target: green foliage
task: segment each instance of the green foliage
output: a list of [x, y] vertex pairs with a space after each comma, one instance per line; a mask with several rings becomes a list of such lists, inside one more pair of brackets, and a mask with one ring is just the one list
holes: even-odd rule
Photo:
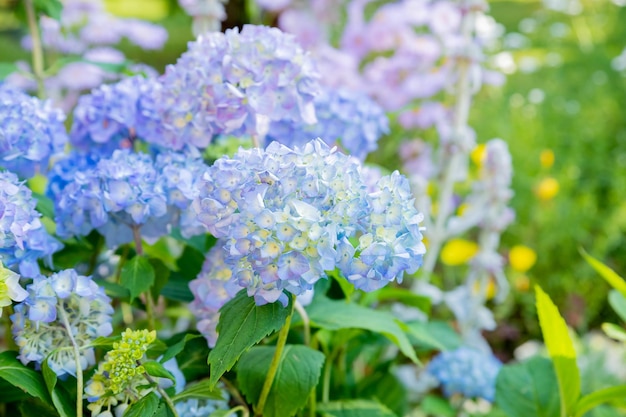
[[128, 408], [124, 414], [124, 417], [150, 417], [154, 416], [157, 411], [159, 407], [159, 399], [157, 395], [153, 392], [152, 392], [133, 404]]
[[153, 377], [157, 377], [170, 379], [170, 380], [175, 382], [175, 378], [173, 374], [169, 370], [165, 369], [164, 365], [162, 363], [154, 361], [145, 361], [147, 362], [142, 362], [142, 366], [143, 365], [147, 374]]
[[30, 395], [38, 398], [48, 404], [51, 400], [43, 376], [39, 373], [25, 366], [16, 358], [18, 352], [10, 351], [0, 352], [0, 377], [14, 386], [19, 388]]
[[230, 370], [235, 363], [245, 351], [271, 333], [280, 329], [284, 324], [290, 310], [289, 306], [285, 308], [279, 303], [267, 304], [259, 307], [255, 303], [254, 299], [248, 296], [245, 290], [242, 290], [231, 300], [220, 309], [220, 319], [217, 329], [219, 336], [215, 347], [208, 356], [208, 363], [210, 367], [210, 382], [215, 385], [219, 379], [226, 371]]
[[69, 417], [76, 416], [76, 407], [65, 390], [57, 386], [57, 375], [49, 367], [48, 362], [49, 354], [42, 364], [42, 374], [53, 404], [55, 408], [61, 417]]
[[223, 399], [220, 389], [213, 386], [209, 379], [205, 379], [198, 382], [191, 384], [185, 388], [182, 392], [174, 396], [172, 400], [176, 402], [192, 398], [200, 399], [219, 400]]
[[33, 3], [38, 13], [48, 16], [58, 21], [61, 19], [61, 13], [63, 6], [60, 0], [33, 0]]
[[626, 395], [626, 385], [621, 385], [619, 386], [609, 387], [595, 392], [591, 394], [582, 397], [577, 404], [573, 412], [574, 417], [582, 417], [585, 413], [602, 404], [615, 401], [622, 401]]
[[324, 417], [397, 417], [394, 413], [383, 405], [377, 402], [368, 400], [354, 399], [356, 400], [346, 400], [329, 402], [318, 405], [318, 409]]
[[[311, 392], [318, 383], [325, 357], [322, 353], [302, 345], [287, 345], [283, 350], [279, 366], [265, 406], [263, 410], [257, 410], [267, 417], [284, 417], [293, 416], [300, 409], [304, 407]], [[252, 348], [242, 356], [237, 367], [237, 379], [239, 387], [250, 403], [257, 403], [266, 376], [275, 351], [275, 347], [263, 346], [258, 346]]]
[[410, 338], [413, 344], [422, 348], [432, 350], [452, 350], [460, 346], [462, 342], [460, 337], [448, 323], [441, 321], [430, 321], [428, 322], [413, 322], [407, 323]]
[[164, 363], [173, 358], [181, 352], [182, 352], [186, 345], [188, 341], [202, 337], [197, 334], [185, 334], [183, 338], [176, 343], [169, 347], [165, 352], [160, 360], [161, 363]]
[[155, 280], [155, 272], [150, 262], [145, 258], [141, 256], [136, 256], [125, 263], [121, 271], [120, 280], [120, 284], [130, 291], [130, 302], [140, 294], [150, 289]]

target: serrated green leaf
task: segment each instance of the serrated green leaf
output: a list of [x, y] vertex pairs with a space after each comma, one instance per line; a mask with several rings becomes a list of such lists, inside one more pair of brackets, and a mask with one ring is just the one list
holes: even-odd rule
[[76, 407], [65, 390], [56, 386], [57, 382], [57, 374], [49, 368], [48, 359], [52, 353], [42, 362], [42, 372], [46, 386], [51, 397], [53, 405], [61, 417], [72, 417], [76, 416]]
[[623, 401], [624, 397], [626, 397], [626, 385], [619, 386], [615, 386], [602, 389], [582, 397], [576, 405], [574, 412], [574, 417], [582, 417], [585, 413], [602, 404], [609, 403], [615, 401]]
[[257, 307], [253, 298], [248, 296], [245, 290], [242, 290], [231, 300], [220, 309], [220, 317], [217, 329], [219, 336], [215, 347], [208, 356], [208, 363], [210, 367], [210, 379], [212, 384], [216, 384], [223, 374], [230, 369], [244, 352], [270, 334], [280, 329], [285, 322], [291, 307], [284, 307], [279, 303], [272, 303]]
[[356, 399], [350, 400], [335, 401], [326, 403], [318, 404], [317, 409], [323, 416], [342, 417], [397, 417], [394, 413], [383, 405], [374, 401]]
[[16, 358], [18, 352], [10, 351], [0, 352], [0, 378], [21, 389], [25, 392], [34, 397], [40, 398], [45, 403], [50, 403], [50, 398], [42, 375], [25, 366]]
[[626, 298], [618, 290], [613, 289], [609, 292], [608, 299], [609, 303], [613, 309], [619, 316], [622, 320], [622, 321], [626, 322]]
[[411, 344], [400, 323], [394, 316], [387, 312], [374, 310], [356, 304], [333, 300], [323, 297], [317, 297], [312, 304], [307, 307], [307, 311], [311, 322], [311, 326], [331, 330], [335, 330], [353, 328], [367, 330], [382, 334], [399, 347], [403, 354], [414, 362], [420, 363]]
[[602, 329], [608, 337], [619, 341], [626, 342], [626, 331], [622, 328], [614, 324], [610, 323], [602, 323]]
[[525, 362], [511, 365], [506, 365], [501, 368], [496, 381], [496, 405], [503, 410], [510, 417], [558, 417], [560, 413], [559, 393], [557, 388], [558, 384], [553, 364], [549, 359], [537, 356]]
[[155, 280], [155, 273], [153, 267], [147, 259], [141, 256], [136, 256], [125, 263], [121, 270], [120, 279], [120, 284], [129, 291], [131, 302], [140, 294], [150, 289]]
[[153, 392], [152, 392], [135, 403], [128, 408], [124, 414], [124, 417], [152, 417], [156, 413], [159, 406], [159, 397]]
[[175, 377], [170, 371], [166, 369], [162, 363], [154, 361], [147, 361], [142, 363], [146, 371], [150, 376], [170, 379], [171, 381], [175, 381]]
[[175, 417], [174, 413], [172, 411], [167, 404], [163, 401], [161, 401], [153, 417]]
[[547, 294], [538, 286], [536, 286], [536, 302], [540, 325], [547, 349], [553, 361], [557, 377], [561, 401], [561, 416], [569, 416], [580, 395], [581, 384], [579, 372], [576, 361], [576, 353], [565, 321], [561, 316], [557, 308]]
[[211, 385], [210, 379], [205, 379], [196, 383], [186, 386], [184, 390], [178, 394], [171, 399], [175, 402], [192, 398], [201, 399], [220, 400], [224, 400], [220, 389]]
[[612, 287], [618, 291], [626, 298], [626, 281], [613, 270], [581, 249], [581, 253], [583, 257], [591, 267], [602, 276]]
[[[262, 415], [266, 417], [286, 417], [293, 416], [300, 409], [304, 407], [311, 392], [318, 383], [325, 357], [322, 353], [302, 345], [286, 345], [282, 353], [277, 372], [266, 402]], [[262, 388], [276, 348], [272, 346], [255, 346], [241, 356], [237, 368], [237, 374], [238, 386], [250, 403], [257, 403]]]
[[196, 334], [186, 334], [182, 339], [167, 349], [160, 360], [161, 363], [164, 363], [173, 358], [181, 352], [184, 348], [187, 342], [194, 339], [201, 337], [200, 335]]
[[[239, 411], [245, 412], [245, 408], [242, 406], [238, 406], [228, 410], [218, 410], [209, 415], [209, 417], [229, 417], [236, 416], [238, 411]], [[243, 414], [246, 415], [248, 414]]]

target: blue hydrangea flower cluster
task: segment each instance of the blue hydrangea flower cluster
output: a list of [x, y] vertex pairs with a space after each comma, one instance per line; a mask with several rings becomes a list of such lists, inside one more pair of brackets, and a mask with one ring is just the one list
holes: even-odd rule
[[50, 102], [38, 100], [4, 84], [0, 84], [0, 166], [17, 173], [21, 178], [32, 178], [36, 173], [46, 173], [50, 157], [62, 151], [68, 140], [64, 125], [65, 115], [59, 110], [53, 108]]
[[218, 32], [204, 34], [189, 44], [189, 50], [180, 57], [175, 65], [168, 66], [165, 73], [160, 79], [161, 88], [156, 88], [143, 102], [144, 114], [150, 121], [140, 124], [138, 134], [151, 142], [167, 148], [182, 149], [186, 144], [202, 148], [206, 147], [214, 136], [220, 134], [234, 134], [265, 135], [271, 121], [282, 120], [310, 123], [315, 122], [313, 99], [318, 89], [317, 73], [309, 56], [296, 42], [292, 35], [285, 34], [276, 28], [250, 25], [245, 25], [242, 30], [230, 29], [224, 33]]
[[73, 114], [73, 123], [70, 133], [70, 141], [75, 148], [85, 152], [97, 153], [108, 156], [116, 149], [132, 148], [133, 142], [136, 137], [139, 123], [144, 121], [140, 98], [148, 93], [156, 83], [155, 79], [133, 76], [114, 84], [104, 84], [80, 98]]
[[110, 335], [112, 331], [111, 318], [113, 311], [110, 300], [105, 294], [103, 289], [97, 286], [90, 277], [82, 276], [70, 269], [61, 271], [47, 278], [42, 276], [37, 277], [27, 288], [29, 295], [23, 302], [15, 306], [15, 313], [11, 316], [13, 336], [20, 352], [19, 357], [22, 363], [35, 362], [38, 367], [53, 350], [57, 351], [49, 357], [48, 365], [60, 377], [67, 374], [75, 376], [77, 370], [72, 345], [72, 338], [80, 349], [80, 365], [83, 370], [95, 363], [94, 349], [87, 346], [97, 337]]
[[35, 208], [37, 204], [30, 189], [20, 182], [16, 175], [7, 171], [0, 171], [0, 262], [13, 270], [18, 270], [22, 276], [31, 278], [37, 276], [40, 272], [37, 260], [41, 258], [47, 258], [50, 263], [51, 254], [62, 248], [62, 244], [49, 235], [40, 220], [41, 215]]
[[[168, 233], [172, 227], [180, 226], [182, 234], [187, 237], [205, 231], [190, 208], [192, 200], [199, 194], [199, 182], [206, 167], [198, 155], [173, 154], [167, 153], [157, 155], [155, 162], [148, 154], [134, 153], [129, 150], [115, 150], [110, 158], [102, 158], [89, 170], [92, 160], [77, 155], [53, 171], [57, 174], [50, 180], [49, 194], [55, 197], [57, 232], [62, 237], [86, 235], [96, 228], [104, 237], [109, 248], [133, 241], [133, 229], [138, 227], [142, 238], [153, 241]], [[88, 169], [72, 171], [69, 167], [72, 160], [79, 160]]]
[[194, 399], [190, 399], [176, 403], [175, 406], [177, 412], [179, 416], [192, 417], [210, 417], [215, 412], [221, 410], [229, 410], [229, 405], [228, 404], [230, 397], [224, 388], [221, 395], [226, 398], [222, 400]]
[[366, 158], [367, 154], [377, 149], [377, 143], [381, 136], [389, 132], [389, 123], [383, 109], [366, 95], [362, 93], [345, 89], [337, 89], [323, 88], [314, 101], [317, 123], [309, 124], [287, 120], [273, 122], [266, 137], [267, 141], [275, 140], [289, 147], [301, 146], [314, 139], [321, 137], [331, 146], [337, 143], [350, 154], [362, 161]]
[[225, 239], [226, 263], [232, 270], [232, 280], [244, 287], [259, 305], [276, 301], [287, 302], [285, 291], [298, 295], [310, 289], [327, 271], [339, 268], [345, 277], [358, 288], [369, 291], [380, 288], [392, 280], [401, 282], [404, 272], [413, 273], [420, 266], [425, 249], [420, 231], [421, 216], [414, 207], [407, 180], [398, 173], [380, 179], [376, 192], [368, 194], [360, 172], [360, 164], [353, 159], [330, 148], [318, 138], [302, 148], [291, 149], [274, 141], [265, 149], [240, 150], [233, 158], [219, 158], [205, 175], [200, 197], [194, 203], [199, 219], [214, 236]]
[[77, 172], [85, 172], [95, 168], [101, 156], [97, 153], [85, 153], [73, 151], [61, 158], [57, 159], [50, 169], [50, 171], [47, 176], [48, 180], [46, 194], [52, 201], [56, 201], [65, 187], [75, 179]]
[[431, 360], [425, 370], [441, 382], [444, 394], [449, 397], [455, 394], [460, 394], [468, 398], [478, 397], [493, 402], [495, 398], [495, 389], [496, 379], [502, 364], [499, 360], [492, 355], [467, 347], [461, 347], [453, 351], [442, 352]]
[[226, 252], [224, 248], [224, 241], [219, 240], [207, 255], [202, 270], [196, 279], [190, 282], [189, 286], [194, 297], [189, 307], [197, 320], [197, 328], [206, 338], [210, 347], [214, 347], [218, 336], [216, 329], [219, 319], [219, 309], [236, 295], [243, 288], [232, 279], [232, 271], [225, 263]]

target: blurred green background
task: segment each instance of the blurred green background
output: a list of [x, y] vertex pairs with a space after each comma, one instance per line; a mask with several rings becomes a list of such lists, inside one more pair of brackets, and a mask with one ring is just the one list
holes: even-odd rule
[[[539, 335], [531, 284], [540, 284], [553, 298], [570, 323], [579, 331], [597, 328], [604, 321], [618, 321], [605, 302], [608, 286], [584, 263], [578, 248], [583, 248], [618, 271], [626, 273], [626, 75], [612, 68], [611, 62], [626, 46], [626, 8], [606, 0], [554, 1], [550, 3], [579, 7], [579, 13], [573, 14], [551, 10], [539, 1], [492, 1], [490, 14], [507, 30], [502, 39], [502, 53], [494, 57], [507, 71], [507, 81], [503, 87], [486, 87], [476, 96], [471, 113], [471, 125], [476, 129], [479, 144], [497, 136], [507, 141], [513, 156], [515, 197], [511, 200], [518, 218], [503, 236], [503, 256], [514, 245], [524, 244], [537, 252], [537, 264], [526, 273], [511, 272], [510, 278], [515, 289], [507, 302], [496, 307], [496, 314], [503, 324], [492, 336], [493, 341], [515, 345]], [[192, 39], [190, 20], [173, 0], [108, 0], [108, 5], [113, 12], [152, 20], [163, 25], [171, 33], [164, 50], [157, 52], [145, 51], [127, 44], [120, 45], [128, 59], [146, 63], [161, 71], [186, 49], [186, 43]], [[24, 32], [12, 12], [16, 1], [0, 0], [0, 61], [29, 60], [29, 54], [20, 48], [19, 41]], [[247, 21], [244, 2], [231, 0], [228, 5], [229, 18], [224, 27], [239, 25]], [[382, 163], [393, 169], [397, 157], [386, 155]], [[554, 164], [549, 163], [550, 151], [554, 156]]]

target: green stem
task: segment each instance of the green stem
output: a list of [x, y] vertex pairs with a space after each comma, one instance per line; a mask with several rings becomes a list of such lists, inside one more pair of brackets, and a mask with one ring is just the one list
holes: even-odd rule
[[332, 369], [332, 357], [327, 357], [324, 367], [323, 381], [322, 392], [322, 402], [325, 403], [329, 402], [329, 398], [330, 384]]
[[296, 298], [294, 304], [295, 309], [301, 317], [303, 321], [304, 331], [304, 343], [306, 346], [310, 346], [311, 337], [310, 322], [309, 316], [304, 308]]
[[[315, 387], [311, 392], [309, 396], [309, 417], [315, 417], [316, 415], [317, 392], [317, 387]], [[317, 337], [314, 337], [310, 346], [313, 350], [318, 350], [319, 346], [318, 340]]]
[[35, 8], [32, 0], [25, 0], [25, 6], [29, 30], [32, 40], [32, 53], [33, 71], [38, 87], [38, 94], [39, 98], [45, 98], [44, 73], [44, 69], [43, 50], [39, 28]]
[[275, 352], [269, 369], [256, 407], [255, 408], [255, 416], [262, 416], [269, 393], [278, 369], [289, 331], [295, 303], [292, 295], [291, 298], [291, 309], [284, 324], [279, 333]]
[[[145, 293], [145, 304], [149, 330], [156, 330], [154, 312], [154, 300], [151, 293], [149, 288]], [[140, 225], [133, 225], [132, 228], [133, 236], [135, 244], [135, 249], [138, 256], [143, 256], [144, 254], [141, 236], [140, 233]]]
[[[148, 373], [144, 371], [144, 376], [149, 383], [155, 385], [157, 390], [168, 406], [172, 412], [174, 417], [179, 417], [174, 404], [172, 400], [169, 396]], [[141, 365], [140, 361], [137, 361], [138, 365]]]
[[235, 402], [239, 405], [230, 411], [241, 410], [244, 417], [249, 417], [250, 413], [246, 403], [239, 392], [229, 381], [224, 378], [219, 379], [225, 386], [227, 390], [232, 396]]
[[62, 321], [67, 331], [68, 336], [73, 348], [76, 367], [77, 390], [76, 407], [76, 417], [82, 417], [83, 413], [83, 386], [84, 382], [82, 369], [80, 361], [80, 354], [78, 346], [73, 335], [67, 314], [64, 308], [59, 308], [57, 310]]

